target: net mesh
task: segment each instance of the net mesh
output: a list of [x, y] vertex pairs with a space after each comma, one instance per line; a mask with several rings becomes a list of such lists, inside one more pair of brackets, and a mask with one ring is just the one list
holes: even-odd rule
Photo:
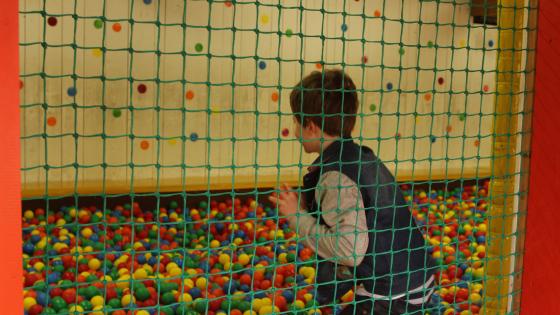
[[[519, 0], [348, 1], [40, 0], [21, 0], [20, 23], [24, 282], [25, 314], [304, 314], [352, 313], [365, 305], [358, 295], [365, 281], [380, 281], [374, 273], [362, 279], [341, 260], [358, 258], [359, 213], [381, 210], [360, 205], [363, 199], [354, 197], [353, 212], [342, 207], [349, 197], [341, 178], [323, 190], [336, 192], [332, 213], [349, 217], [351, 230], [342, 231], [341, 222], [321, 233], [332, 214], [325, 210], [309, 225], [308, 209], [298, 214], [295, 221], [267, 198], [272, 194], [287, 196], [281, 185], [288, 182], [296, 193], [296, 207], [307, 194], [302, 177], [310, 166], [325, 170], [333, 165], [325, 162], [313, 163], [314, 156], [302, 147], [326, 140], [322, 129], [319, 138], [305, 137], [297, 126], [317, 116], [324, 125], [341, 114], [297, 112], [299, 123], [290, 108], [290, 96], [295, 84], [314, 71], [319, 71], [324, 82], [327, 69], [340, 69], [354, 80], [356, 87], [332, 91], [320, 84], [319, 97], [324, 102], [335, 92], [345, 96], [355, 91], [359, 102], [352, 141], [371, 148], [396, 179], [384, 184], [398, 186], [413, 218], [404, 231], [421, 230], [426, 250], [434, 264], [434, 291], [428, 303], [408, 308], [427, 314], [516, 313], [522, 253], [516, 246], [523, 231], [526, 170], [521, 167], [521, 159], [530, 156], [524, 144], [530, 133], [526, 122], [531, 113], [524, 100], [533, 93], [528, 77], [532, 74], [531, 17], [537, 9]], [[417, 288], [407, 282], [406, 289], [383, 297], [364, 299], [387, 311], [400, 312], [407, 298], [400, 294]], [[325, 300], [317, 283], [325, 274], [321, 267], [334, 260], [336, 267], [329, 272], [338, 296]], [[352, 235], [352, 254], [345, 254], [342, 242]], [[399, 232], [394, 214], [387, 231], [394, 236]], [[361, 165], [356, 180], [359, 189], [366, 189]], [[323, 257], [327, 240], [337, 257]], [[421, 290], [422, 296], [431, 294], [431, 284]], [[398, 255], [390, 249], [391, 265]], [[383, 255], [373, 249], [365, 255]], [[404, 274], [410, 277], [416, 270], [407, 269]], [[410, 250], [410, 239], [402, 250]]]

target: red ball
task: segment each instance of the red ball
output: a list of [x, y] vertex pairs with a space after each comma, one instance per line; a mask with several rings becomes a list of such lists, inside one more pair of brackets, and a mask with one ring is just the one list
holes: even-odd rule
[[28, 315], [40, 315], [42, 313], [43, 309], [42, 305], [36, 304], [32, 306], [31, 306], [28, 311]]
[[261, 289], [266, 290], [270, 288], [271, 287], [271, 283], [270, 280], [265, 280], [261, 281], [261, 286], [260, 284]]
[[67, 304], [71, 304], [76, 302], [76, 291], [73, 289], [67, 289], [62, 293], [62, 297]]

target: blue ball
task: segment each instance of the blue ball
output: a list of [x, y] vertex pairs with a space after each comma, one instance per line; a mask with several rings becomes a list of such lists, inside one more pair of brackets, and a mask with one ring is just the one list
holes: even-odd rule
[[493, 47], [494, 45], [494, 41], [493, 40], [489, 40], [488, 45], [490, 46], [488, 47]]
[[151, 265], [155, 265], [157, 262], [157, 258], [156, 256], [152, 256], [148, 261], [149, 264]]
[[25, 243], [23, 247], [23, 252], [29, 255], [32, 255], [34, 253], [35, 247], [32, 243]]
[[225, 227], [223, 223], [217, 223], [216, 225], [216, 229], [218, 232], [222, 232]]
[[[41, 236], [39, 235], [32, 235], [30, 239], [30, 241], [34, 244], [38, 243], [41, 239]], [[52, 241], [56, 243], [54, 240]]]
[[248, 285], [244, 284], [240, 286], [239, 289], [244, 292], [248, 292], [250, 291], [250, 287]]
[[388, 84], [387, 82], [387, 90], [392, 90], [393, 89], [393, 85], [390, 81]]
[[282, 292], [283, 297], [285, 298], [288, 303], [292, 303], [294, 299], [294, 295], [292, 291], [291, 290], [287, 290]]
[[43, 306], [47, 306], [47, 296], [44, 292], [38, 291], [36, 293], [36, 300], [39, 305]]
[[199, 138], [197, 133], [193, 132], [192, 134], [191, 132], [190, 139], [190, 140], [194, 142], [198, 140], [198, 138]]
[[481, 235], [477, 237], [477, 243], [482, 244], [484, 244], [486, 241], [486, 239], [484, 235]]
[[265, 61], [260, 61], [258, 65], [260, 67], [258, 68], [262, 70], [266, 69], [267, 65]]
[[347, 24], [342, 24], [341, 26], [341, 30], [344, 32], [345, 32], [349, 29], [348, 28]]
[[144, 254], [140, 254], [137, 256], [137, 260], [139, 264], [145, 264], [147, 262], [146, 257]]
[[258, 291], [258, 292], [254, 294], [255, 297], [261, 299], [266, 297], [266, 292], [262, 291]]
[[189, 293], [193, 299], [195, 299], [201, 297], [201, 292], [199, 288], [195, 287], [194, 287], [189, 290]]
[[152, 0], [144, 0], [142, 1], [146, 4], [151, 4], [152, 2]]
[[48, 284], [56, 283], [60, 278], [60, 274], [57, 272], [52, 272], [54, 273], [50, 273], [47, 277], [47, 280]]

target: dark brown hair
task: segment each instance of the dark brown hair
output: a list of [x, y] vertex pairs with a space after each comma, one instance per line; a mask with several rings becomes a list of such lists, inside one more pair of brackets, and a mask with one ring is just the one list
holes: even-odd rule
[[356, 87], [351, 78], [341, 70], [335, 69], [321, 72], [315, 71], [311, 73], [304, 78], [295, 86], [290, 95], [290, 106], [297, 120], [306, 128], [311, 121], [322, 129], [324, 133], [332, 136], [351, 137], [351, 133], [355, 125], [358, 102]]

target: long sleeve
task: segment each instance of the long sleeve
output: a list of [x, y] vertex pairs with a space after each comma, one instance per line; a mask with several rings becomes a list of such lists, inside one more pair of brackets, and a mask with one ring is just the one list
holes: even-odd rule
[[368, 230], [362, 198], [357, 184], [347, 176], [339, 172], [331, 171], [322, 175], [316, 188], [315, 198], [320, 206], [321, 214], [326, 225], [320, 224], [318, 220], [303, 210], [299, 210], [297, 216], [289, 218], [290, 227], [297, 230], [300, 241], [317, 252], [322, 257], [349, 266], [355, 266], [361, 263], [368, 247]]

